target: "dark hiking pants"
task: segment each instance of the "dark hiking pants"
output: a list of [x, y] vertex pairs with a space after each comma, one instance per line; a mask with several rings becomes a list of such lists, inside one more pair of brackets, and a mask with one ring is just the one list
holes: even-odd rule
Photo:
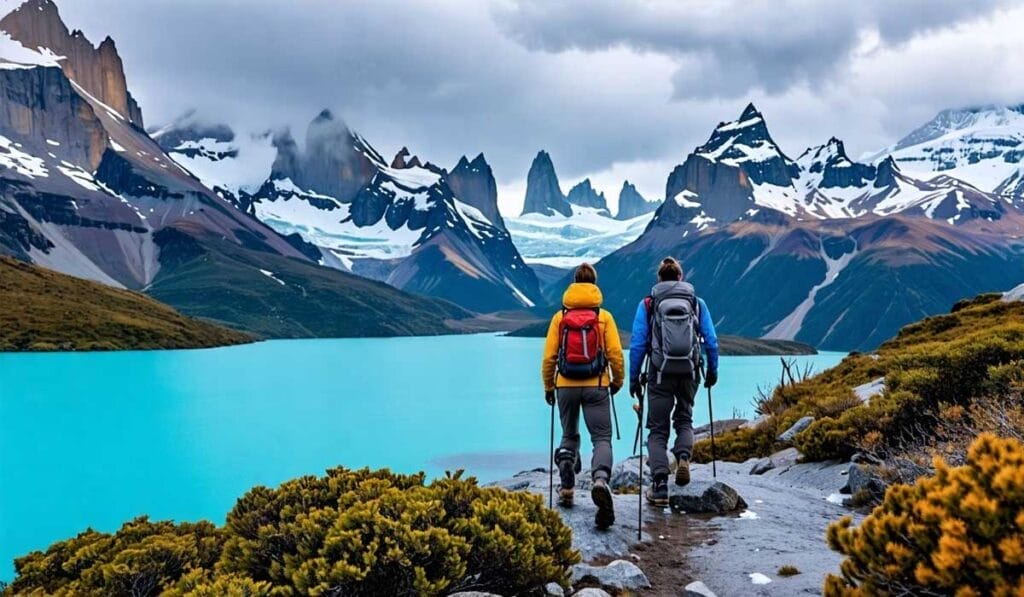
[[579, 420], [581, 411], [593, 445], [591, 468], [593, 479], [603, 478], [608, 481], [612, 467], [612, 452], [611, 439], [612, 427], [608, 387], [568, 387], [557, 389], [557, 399], [562, 429], [562, 439], [557, 451], [570, 451], [575, 458], [579, 458], [580, 439]]
[[660, 384], [655, 374], [648, 385], [647, 398], [648, 460], [653, 477], [670, 473], [667, 452], [667, 447], [670, 434], [670, 426], [675, 429], [676, 438], [672, 451], [679, 460], [687, 460], [691, 458], [693, 443], [692, 415], [695, 397], [699, 388], [699, 380], [687, 375], [676, 375], [662, 374]]

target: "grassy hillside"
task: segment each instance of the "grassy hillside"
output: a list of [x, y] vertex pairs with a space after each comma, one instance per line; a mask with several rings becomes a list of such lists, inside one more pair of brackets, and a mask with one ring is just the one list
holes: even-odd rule
[[[818, 353], [813, 347], [799, 342], [780, 340], [772, 340], [738, 337], [740, 336], [719, 336], [720, 354], [728, 356], [783, 355], [805, 355]], [[510, 332], [506, 335], [513, 337], [545, 337], [550, 321], [535, 322]], [[620, 329], [620, 336], [624, 345], [628, 345], [630, 333]]]
[[243, 343], [252, 340], [248, 335], [183, 316], [170, 307], [145, 296], [64, 275], [6, 257], [0, 257], [0, 350], [13, 351], [40, 350], [102, 350], [192, 348], [209, 347]]
[[471, 313], [447, 301], [406, 293], [379, 282], [267, 252], [243, 248], [228, 242], [195, 238], [185, 231], [168, 228], [157, 233], [156, 240], [161, 248], [161, 269], [147, 293], [189, 315], [224, 323], [268, 338], [351, 337], [378, 337], [412, 335], [433, 335], [459, 332], [453, 323], [471, 317]]
[[[1004, 409], [1015, 405], [1018, 388], [1024, 387], [1024, 302], [1003, 302], [998, 295], [984, 295], [957, 304], [949, 314], [927, 318], [904, 328], [872, 354], [853, 353], [835, 367], [809, 379], [775, 389], [772, 395], [760, 401], [757, 410], [767, 418], [755, 427], [728, 432], [717, 439], [718, 457], [740, 461], [753, 456], [764, 456], [783, 446], [775, 438], [805, 415], [814, 417], [814, 422], [792, 442], [810, 460], [849, 457], [857, 451], [886, 456], [936, 441], [936, 429], [946, 424], [953, 412], [970, 412], [980, 404], [989, 403]], [[707, 459], [710, 447], [706, 442], [697, 444], [694, 458]], [[866, 391], [871, 386], [884, 388], [882, 392]]]

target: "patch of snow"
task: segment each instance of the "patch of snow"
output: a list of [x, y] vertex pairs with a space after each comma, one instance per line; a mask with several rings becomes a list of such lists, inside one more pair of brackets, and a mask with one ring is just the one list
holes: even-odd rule
[[94, 104], [102, 107], [111, 118], [122, 121], [126, 121], [126, 118], [111, 107], [92, 95], [74, 81], [70, 82], [77, 93], [78, 93]]
[[57, 55], [47, 48], [41, 48], [37, 50], [29, 49], [14, 39], [6, 32], [0, 31], [0, 70], [13, 70], [40, 67], [59, 67], [59, 61], [65, 58]]
[[821, 290], [834, 282], [842, 271], [858, 253], [857, 248], [850, 252], [844, 254], [837, 259], [833, 259], [825, 253], [824, 247], [820, 247], [820, 254], [826, 265], [826, 271], [824, 280], [810, 289], [807, 296], [792, 312], [779, 322], [763, 337], [769, 339], [793, 340], [800, 331], [805, 317], [814, 305], [816, 294]]
[[66, 176], [81, 187], [91, 191], [101, 191], [101, 187], [96, 182], [92, 175], [84, 170], [67, 162], [62, 162], [58, 169]]
[[520, 291], [511, 281], [504, 277], [504, 282], [508, 288], [512, 291], [515, 297], [525, 306], [531, 308], [535, 306], [534, 302], [527, 298], [525, 294]]
[[1002, 298], [1003, 302], [1018, 301], [1024, 300], [1024, 284], [1022, 284], [1004, 293]]
[[62, 144], [54, 140], [48, 139], [47, 138], [46, 143], [52, 146], [58, 147]]
[[688, 190], [683, 190], [674, 197], [676, 204], [685, 208], [698, 208], [702, 205], [697, 201], [698, 197], [696, 193]]
[[739, 514], [739, 518], [741, 519], [754, 520], [759, 518], [756, 512], [749, 510], [745, 510]]
[[770, 583], [773, 581], [768, 577], [761, 573], [752, 573], [748, 575], [752, 583], [756, 585], [765, 585]]
[[839, 493], [831, 493], [824, 499], [827, 501], [834, 504], [841, 505], [844, 503], [845, 498], [846, 497]]
[[[261, 135], [237, 135], [233, 141], [225, 143], [209, 139], [186, 142], [170, 152], [170, 156], [178, 166], [196, 176], [208, 188], [218, 187], [226, 189], [237, 195], [241, 191], [253, 193], [262, 185], [271, 171], [277, 153], [269, 134]], [[178, 150], [195, 149], [199, 152], [192, 156], [187, 156]], [[234, 157], [226, 156], [221, 159], [210, 159], [214, 155], [220, 155], [235, 152]]]
[[272, 272], [264, 269], [260, 269], [259, 271], [266, 276], [277, 282], [283, 286], [286, 286], [286, 283], [280, 279]]
[[30, 179], [48, 177], [48, 172], [42, 159], [20, 150], [21, 144], [16, 143], [0, 134], [0, 168], [12, 169], [17, 173]]

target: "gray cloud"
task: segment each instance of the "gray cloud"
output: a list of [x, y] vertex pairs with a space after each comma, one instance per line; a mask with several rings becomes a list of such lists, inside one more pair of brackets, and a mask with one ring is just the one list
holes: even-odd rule
[[[498, 0], [430, 3], [358, 0], [57, 0], [68, 26], [82, 29], [96, 42], [109, 34], [117, 40], [132, 88], [150, 125], [160, 124], [195, 106], [209, 120], [225, 121], [241, 131], [260, 131], [289, 124], [302, 139], [306, 123], [327, 106], [387, 154], [405, 145], [436, 164], [452, 166], [461, 154], [486, 153], [502, 186], [519, 189], [536, 150], [548, 149], [566, 188], [586, 174], [604, 181], [606, 193], [617, 195], [620, 175], [629, 175], [648, 196], [661, 196], [669, 167], [706, 139], [714, 123], [736, 117], [747, 101], [753, 100], [766, 114], [775, 137], [790, 154], [837, 134], [854, 154], [885, 146], [942, 108], [969, 103], [1024, 98], [1024, 42], [1017, 41], [1024, 10], [1008, 11], [1009, 26], [996, 27], [994, 2], [833, 2], [585, 3]], [[502, 197], [503, 206], [522, 204], [520, 197]]]
[[902, 44], [918, 35], [978, 19], [1009, 3], [1001, 0], [948, 1], [912, 0], [829, 0], [820, 2], [725, 0], [719, 1], [583, 0], [515, 0], [494, 10], [505, 30], [529, 48], [558, 52], [573, 49], [591, 51], [620, 46], [675, 56], [681, 64], [673, 79], [676, 99], [689, 98], [738, 97], [754, 89], [779, 94], [798, 84], [820, 84], [834, 76], [840, 76], [865, 35], [877, 35], [880, 44]]

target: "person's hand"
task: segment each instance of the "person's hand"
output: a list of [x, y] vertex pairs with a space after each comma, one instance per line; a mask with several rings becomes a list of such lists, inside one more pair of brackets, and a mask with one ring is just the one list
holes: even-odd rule
[[611, 392], [612, 396], [616, 395], [621, 389], [623, 384], [619, 383], [611, 383], [609, 387]]
[[718, 378], [718, 373], [716, 369], [711, 369], [707, 371], [704, 385], [706, 388], [710, 388], [716, 385]]
[[545, 401], [549, 406], [553, 406], [555, 402], [555, 390], [545, 390]]
[[643, 388], [641, 383], [639, 379], [631, 379], [630, 382], [629, 392], [632, 397], [638, 400], [642, 399], [643, 392]]

